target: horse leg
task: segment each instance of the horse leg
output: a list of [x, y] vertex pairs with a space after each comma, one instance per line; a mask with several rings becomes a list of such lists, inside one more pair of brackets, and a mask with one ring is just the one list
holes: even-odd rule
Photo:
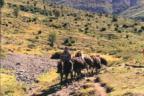
[[77, 70], [75, 70], [75, 80], [78, 78], [79, 74]]
[[96, 76], [100, 71], [100, 69], [99, 68], [95, 68]]
[[63, 73], [60, 73], [61, 81], [61, 85], [63, 82]]
[[84, 76], [88, 76], [89, 74], [89, 68], [91, 67], [86, 67], [86, 74], [85, 72], [86, 75]]
[[94, 70], [93, 66], [90, 66], [89, 71], [90, 69], [90, 74], [92, 77], [93, 73], [93, 68]]
[[67, 83], [69, 74], [69, 72], [68, 74], [68, 71], [65, 75], [65, 79]]
[[70, 72], [71, 78], [72, 81], [73, 79], [73, 72]]
[[92, 74], [94, 75], [96, 72], [96, 67], [94, 65], [92, 68]]

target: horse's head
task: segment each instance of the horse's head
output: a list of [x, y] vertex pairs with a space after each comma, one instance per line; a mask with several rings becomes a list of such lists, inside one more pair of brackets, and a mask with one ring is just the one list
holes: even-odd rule
[[78, 51], [75, 55], [75, 57], [81, 57], [82, 55], [81, 51]]

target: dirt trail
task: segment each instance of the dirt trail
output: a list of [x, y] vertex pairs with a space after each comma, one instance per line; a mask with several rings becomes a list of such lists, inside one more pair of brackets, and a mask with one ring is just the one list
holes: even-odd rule
[[44, 90], [39, 94], [34, 94], [31, 96], [82, 96], [86, 95], [91, 96], [108, 96], [108, 92], [112, 91], [111, 90], [111, 88], [109, 88], [106, 84], [101, 82], [99, 78], [100, 77], [94, 76], [90, 77], [86, 77], [81, 79], [82, 80], [75, 81], [67, 86], [65, 85], [64, 84], [61, 88], [59, 84], [57, 84], [53, 86], [46, 90]]

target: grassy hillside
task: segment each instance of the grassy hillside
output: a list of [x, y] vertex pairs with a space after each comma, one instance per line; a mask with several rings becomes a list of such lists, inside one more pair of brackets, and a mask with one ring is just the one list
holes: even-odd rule
[[[144, 48], [144, 23], [140, 22], [130, 19], [108, 15], [98, 14], [94, 14], [74, 9], [67, 7], [50, 4], [34, 0], [28, 1], [30, 0], [6, 0], [5, 5], [2, 9], [1, 39], [1, 55], [5, 56], [10, 53], [16, 54], [37, 55], [50, 55], [64, 48], [64, 46], [69, 46], [73, 53], [78, 50], [82, 50], [86, 54], [100, 54], [108, 60], [111, 67], [108, 68], [108, 72], [102, 72], [99, 77], [105, 82], [114, 88], [114, 92], [109, 95], [114, 96], [118, 96], [119, 93], [124, 94], [127, 92], [143, 92], [143, 77], [143, 69], [130, 69], [129, 67], [123, 68], [123, 65], [130, 64], [139, 66], [139, 65], [143, 66], [144, 62], [143, 59], [143, 55], [140, 51]], [[20, 93], [25, 95], [27, 86], [17, 82], [16, 77], [6, 72], [8, 71], [4, 69], [4, 72], [1, 72], [3, 80], [2, 85], [3, 83], [4, 88], [2, 89], [4, 93], [1, 92], [2, 95], [8, 94], [8, 96], [11, 96], [12, 93], [15, 96], [19, 96]], [[40, 87], [39, 91], [43, 90], [43, 87], [48, 87], [44, 85], [46, 85], [55, 83], [53, 79], [57, 79], [57, 75], [55, 70], [50, 76], [48, 72], [41, 75], [37, 78], [40, 82], [36, 84], [32, 84], [31, 86], [36, 86]], [[133, 83], [130, 87], [129, 80]], [[124, 87], [127, 90], [122, 91]], [[139, 78], [137, 74], [141, 74]], [[51, 45], [54, 41], [54, 46]], [[51, 76], [53, 78], [48, 80]], [[10, 81], [5, 84], [6, 81]], [[15, 91], [19, 89], [19, 91]]]
[[[5, 52], [9, 52], [27, 54], [48, 54], [51, 50], [56, 49], [61, 49], [63, 46], [68, 45], [74, 49], [82, 49], [88, 52], [95, 52], [107, 54], [114, 55], [118, 57], [128, 58], [140, 55], [139, 51], [143, 48], [144, 41], [143, 38], [144, 24], [140, 22], [137, 22], [133, 20], [124, 18], [107, 15], [86, 13], [85, 12], [61, 6], [57, 6], [50, 4], [45, 5], [43, 2], [38, 2], [35, 4], [36, 1], [31, 1], [7, 0], [5, 6], [2, 10], [3, 15], [2, 20], [2, 50]], [[55, 31], [57, 39], [54, 48], [50, 47], [48, 37], [49, 39], [49, 34], [53, 33]]]

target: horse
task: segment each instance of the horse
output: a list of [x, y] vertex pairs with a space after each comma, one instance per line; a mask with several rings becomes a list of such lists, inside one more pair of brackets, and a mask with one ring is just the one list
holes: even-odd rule
[[82, 70], [87, 68], [86, 64], [82, 58], [80, 57], [73, 57], [72, 59], [73, 65], [73, 69], [74, 77], [77, 77], [82, 76]]
[[[59, 61], [57, 67], [57, 73], [59, 73], [60, 74], [61, 82], [62, 83], [64, 79], [66, 82], [68, 82], [68, 80], [69, 74], [71, 79], [73, 78], [72, 70], [72, 66], [73, 66], [71, 62], [67, 61]], [[65, 77], [66, 78], [64, 78], [64, 77]]]
[[94, 67], [94, 63], [93, 59], [89, 56], [87, 55], [83, 55], [82, 57], [82, 53], [79, 51], [78, 51], [75, 56], [76, 57], [81, 58], [82, 62], [83, 60], [83, 65], [85, 65], [83, 69], [86, 69], [87, 71], [88, 76], [89, 75], [93, 73]]
[[91, 55], [90, 57], [92, 58], [94, 62], [93, 65], [94, 68], [97, 75], [100, 71], [100, 69], [104, 66], [102, 65], [107, 66], [108, 64], [108, 63], [106, 59], [98, 55], [94, 56], [96, 55]]

